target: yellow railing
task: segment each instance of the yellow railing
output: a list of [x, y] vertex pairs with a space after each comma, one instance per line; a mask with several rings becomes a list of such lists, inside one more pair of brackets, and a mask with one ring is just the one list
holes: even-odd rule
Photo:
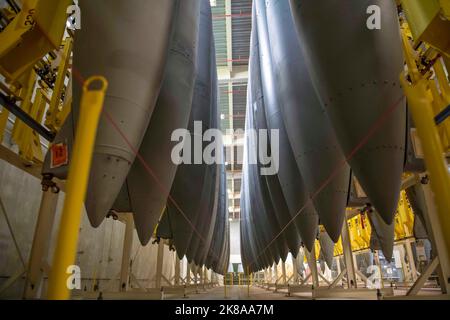
[[[98, 76], [89, 78], [84, 84], [79, 117], [71, 160], [66, 188], [67, 191], [63, 209], [54, 257], [49, 280], [48, 299], [68, 299], [70, 295], [67, 283], [68, 277], [67, 271], [70, 266], [74, 265], [78, 240], [78, 236], [81, 219], [82, 210], [87, 187], [90, 168], [97, 128], [103, 105], [104, 98], [107, 87], [107, 79]], [[101, 88], [93, 90], [88, 87], [93, 83], [97, 81], [101, 82]]]

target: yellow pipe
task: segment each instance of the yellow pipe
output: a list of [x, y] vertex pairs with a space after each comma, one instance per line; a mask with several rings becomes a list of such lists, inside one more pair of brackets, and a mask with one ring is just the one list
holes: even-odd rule
[[407, 82], [403, 74], [400, 79], [403, 88], [408, 99], [409, 106], [423, 150], [425, 164], [429, 173], [430, 185], [433, 192], [437, 208], [440, 224], [446, 245], [447, 252], [449, 252], [450, 246], [450, 216], [448, 213], [450, 212], [450, 179], [446, 161], [436, 126], [434, 122], [434, 115], [432, 111], [432, 104], [427, 87], [427, 83], [425, 79], [411, 85]]
[[[67, 268], [75, 263], [79, 229], [81, 221], [81, 213], [86, 192], [92, 156], [97, 129], [107, 87], [107, 80], [99, 76], [95, 76], [88, 79], [83, 86], [83, 94], [80, 107], [80, 112], [71, 161], [66, 188], [66, 196], [61, 219], [57, 242], [49, 279], [48, 299], [62, 300], [70, 298], [70, 294], [67, 284], [68, 277]], [[89, 87], [94, 81], [98, 81], [102, 83], [102, 87], [97, 90], [90, 90]]]

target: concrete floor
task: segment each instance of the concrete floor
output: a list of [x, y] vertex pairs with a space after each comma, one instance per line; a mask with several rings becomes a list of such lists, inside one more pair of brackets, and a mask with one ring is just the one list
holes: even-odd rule
[[248, 287], [244, 286], [232, 285], [234, 286], [227, 286], [226, 293], [227, 297], [225, 299], [225, 290], [223, 286], [213, 288], [201, 293], [197, 294], [190, 294], [187, 300], [300, 300], [311, 299], [311, 295], [300, 296], [290, 297], [286, 297], [286, 293], [279, 292], [277, 293], [253, 286]]
[[[213, 288], [197, 294], [190, 294], [187, 298], [173, 297], [167, 296], [165, 300], [243, 300], [311, 300], [312, 296], [311, 293], [297, 293], [294, 295], [289, 297], [286, 295], [286, 291], [282, 291], [275, 293], [256, 286], [249, 286], [251, 287], [234, 285], [235, 286], [227, 286], [226, 291], [226, 299], [225, 296], [225, 290], [223, 286]], [[375, 300], [377, 296], [370, 297], [366, 295], [359, 297], [340, 297], [338, 296], [334, 297], [320, 298], [316, 300], [355, 300], [362, 299]], [[440, 293], [438, 289], [431, 289], [419, 292], [419, 296], [430, 296], [438, 298]], [[406, 295], [406, 291], [402, 290], [395, 290], [395, 296], [397, 297]]]

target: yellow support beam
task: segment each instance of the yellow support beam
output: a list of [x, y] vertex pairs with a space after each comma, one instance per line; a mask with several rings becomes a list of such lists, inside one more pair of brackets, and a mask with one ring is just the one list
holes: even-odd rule
[[64, 48], [61, 52], [60, 57], [56, 80], [54, 85], [53, 92], [50, 104], [48, 109], [46, 115], [45, 125], [54, 132], [58, 132], [62, 124], [58, 115], [63, 112], [62, 107], [71, 107], [69, 106], [64, 106], [61, 100], [62, 94], [65, 87], [65, 81], [67, 73], [68, 68], [70, 63], [71, 55], [73, 44], [73, 40], [71, 37], [67, 37], [63, 43]]
[[[31, 112], [32, 106], [32, 100], [33, 94], [35, 90], [36, 78], [36, 73], [32, 69], [27, 75], [27, 81], [24, 85], [20, 90], [19, 96], [21, 100], [20, 108], [28, 114], [32, 113]], [[25, 159], [24, 154], [26, 148], [24, 142], [27, 138], [26, 136], [31, 130], [27, 125], [20, 120], [16, 118], [12, 132], [12, 138], [15, 143], [19, 146], [19, 155]]]
[[8, 120], [9, 115], [9, 111], [5, 108], [2, 108], [0, 112], [0, 145], [3, 140], [4, 136], [4, 134]]
[[[57, 113], [55, 123], [58, 125], [62, 125], [65, 121], [71, 110], [72, 104], [72, 93], [73, 95], [72, 88], [73, 79], [72, 81], [72, 75], [70, 75], [69, 81], [66, 87], [65, 94], [62, 106], [60, 111]], [[59, 126], [58, 131], [60, 128]]]
[[[448, 106], [450, 105], [450, 84], [446, 74], [445, 69], [444, 63], [442, 59], [437, 59], [433, 67], [435, 78], [429, 81], [430, 90], [432, 94], [433, 98], [433, 105], [435, 114], [438, 114]], [[450, 152], [450, 121], [447, 120], [440, 124], [438, 129], [442, 144], [445, 152]]]
[[[55, 251], [49, 279], [48, 298], [58, 300], [69, 299], [70, 293], [67, 284], [68, 276], [67, 269], [75, 263], [79, 229], [81, 221], [81, 215], [86, 192], [90, 168], [97, 128], [103, 105], [105, 93], [107, 89], [107, 79], [97, 76], [88, 79], [84, 84], [79, 117], [69, 171], [67, 185], [67, 190], [58, 234], [57, 245]], [[91, 90], [88, 86], [97, 81], [102, 83], [101, 89]]]
[[[22, 126], [23, 134], [21, 139], [20, 154], [27, 162], [42, 163], [43, 159], [43, 155], [40, 138], [38, 134], [33, 130], [26, 126]], [[33, 119], [40, 123], [42, 122], [43, 116], [46, 106], [46, 102], [43, 97], [43, 93], [41, 88], [37, 90], [35, 99], [31, 107], [29, 114]]]

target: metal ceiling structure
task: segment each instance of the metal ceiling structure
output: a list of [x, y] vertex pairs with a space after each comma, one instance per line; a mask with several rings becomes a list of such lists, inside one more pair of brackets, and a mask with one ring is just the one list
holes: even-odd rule
[[[241, 137], [245, 126], [246, 99], [247, 91], [248, 67], [250, 44], [251, 22], [252, 0], [211, 0], [213, 19], [213, 26], [215, 41], [219, 83], [219, 102], [221, 117], [221, 129], [227, 135], [225, 140], [227, 168], [227, 183], [230, 217], [240, 219], [240, 208], [239, 203], [242, 172], [242, 164], [241, 164], [243, 145]], [[242, 133], [235, 133], [238, 129]]]

